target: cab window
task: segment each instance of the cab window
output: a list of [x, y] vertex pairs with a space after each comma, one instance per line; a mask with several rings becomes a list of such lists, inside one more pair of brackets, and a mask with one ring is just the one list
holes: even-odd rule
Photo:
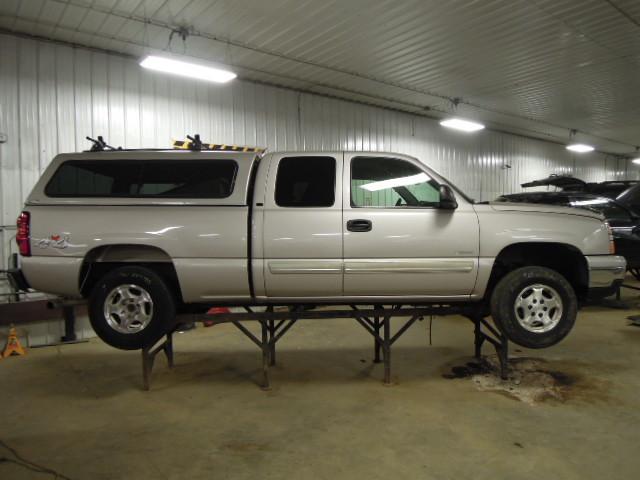
[[440, 201], [439, 188], [438, 184], [419, 168], [407, 161], [393, 158], [381, 157], [363, 157], [354, 157], [351, 162], [351, 207], [360, 207], [392, 208], [423, 207], [438, 207]]
[[329, 207], [334, 205], [335, 196], [336, 161], [333, 157], [321, 156], [302, 156], [298, 157], [286, 157], [281, 159], [279, 163], [276, 177], [275, 198], [276, 204], [281, 207]]

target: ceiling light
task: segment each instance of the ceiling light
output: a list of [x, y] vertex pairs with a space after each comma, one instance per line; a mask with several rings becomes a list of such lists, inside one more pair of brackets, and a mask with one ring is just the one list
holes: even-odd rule
[[219, 83], [225, 83], [237, 77], [237, 75], [230, 71], [194, 63], [171, 59], [170, 58], [154, 56], [146, 56], [139, 64], [144, 68], [159, 71], [186, 77], [194, 78], [207, 81]]
[[574, 152], [581, 153], [585, 153], [594, 151], [594, 147], [589, 145], [583, 144], [571, 144], [566, 146], [566, 149]]
[[482, 124], [467, 120], [456, 118], [452, 118], [441, 121], [440, 124], [442, 126], [466, 132], [473, 132], [481, 130], [486, 127]]
[[640, 164], [640, 157], [636, 158], [635, 158], [631, 160], [632, 162], [632, 163], [636, 164]]

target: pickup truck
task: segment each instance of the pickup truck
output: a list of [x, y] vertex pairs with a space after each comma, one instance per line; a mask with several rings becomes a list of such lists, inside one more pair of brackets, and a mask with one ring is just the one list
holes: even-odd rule
[[547, 347], [561, 341], [573, 327], [580, 301], [590, 295], [609, 295], [625, 275], [625, 258], [615, 255], [610, 229], [599, 214], [579, 209], [517, 203], [475, 203], [452, 184], [417, 159], [402, 154], [369, 152], [293, 152], [258, 154], [242, 151], [121, 150], [62, 154], [54, 158], [33, 189], [18, 220], [17, 242], [20, 250], [20, 268], [13, 274], [34, 289], [66, 297], [88, 299], [90, 320], [98, 336], [113, 347], [136, 350], [157, 340], [171, 327], [178, 312], [202, 313], [212, 306], [383, 304], [460, 305], [491, 316], [499, 329], [514, 343], [531, 348]]

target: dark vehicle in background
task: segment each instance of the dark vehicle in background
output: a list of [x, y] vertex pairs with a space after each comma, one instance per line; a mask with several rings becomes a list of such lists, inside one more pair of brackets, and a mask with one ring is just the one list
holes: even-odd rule
[[[640, 281], [640, 217], [630, 209], [617, 201], [602, 195], [598, 195], [576, 191], [563, 191], [552, 192], [538, 191], [504, 195], [497, 198], [496, 202], [509, 202], [543, 204], [586, 209], [602, 214], [610, 225], [613, 235], [617, 254], [624, 256], [627, 262], [627, 269]], [[531, 184], [522, 184], [523, 187]], [[637, 193], [640, 197], [640, 188]]]
[[542, 186], [551, 187], [555, 187], [563, 192], [578, 192], [601, 196], [616, 200], [617, 203], [630, 210], [636, 215], [640, 216], [640, 181], [636, 180], [619, 180], [599, 182], [586, 182], [578, 178], [566, 175], [559, 175], [553, 174], [546, 178], [521, 184], [521, 187], [525, 188]]
[[[578, 178], [566, 175], [559, 175], [553, 174], [546, 178], [521, 184], [521, 187], [526, 188], [541, 186], [548, 186], [556, 187], [565, 192], [579, 192], [602, 196], [613, 199], [617, 199], [622, 194], [631, 188], [636, 186], [640, 186], [640, 181], [632, 180], [620, 180], [597, 182], [586, 182]], [[640, 188], [638, 191], [638, 200], [640, 200]]]
[[640, 182], [636, 182], [636, 184], [628, 188], [621, 193], [616, 197], [616, 201], [621, 205], [625, 206], [636, 214], [640, 216]]

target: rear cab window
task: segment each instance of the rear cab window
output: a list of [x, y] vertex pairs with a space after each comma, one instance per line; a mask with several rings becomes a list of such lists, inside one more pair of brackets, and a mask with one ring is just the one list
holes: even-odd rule
[[155, 198], [178, 199], [223, 199], [232, 195], [238, 170], [237, 162], [229, 159], [203, 160], [123, 160], [69, 160], [61, 164], [45, 187], [45, 195], [54, 198]]

